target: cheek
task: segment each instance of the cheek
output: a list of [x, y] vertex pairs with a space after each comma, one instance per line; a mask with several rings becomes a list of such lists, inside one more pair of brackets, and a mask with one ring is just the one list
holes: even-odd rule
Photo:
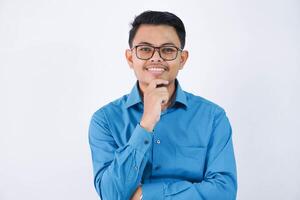
[[133, 66], [135, 70], [142, 71], [145, 65], [145, 61], [135, 58], [133, 60]]
[[178, 59], [177, 61], [177, 59], [173, 61], [168, 63], [169, 65], [170, 71], [175, 72], [180, 69], [180, 60]]

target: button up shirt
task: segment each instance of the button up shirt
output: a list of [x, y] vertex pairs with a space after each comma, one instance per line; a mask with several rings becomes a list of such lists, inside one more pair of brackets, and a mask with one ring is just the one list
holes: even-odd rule
[[102, 107], [93, 114], [89, 129], [89, 140], [92, 156], [94, 176], [94, 187], [102, 200], [129, 200], [137, 188], [141, 186], [144, 200], [232, 200], [236, 198], [237, 184], [236, 167], [232, 141], [232, 130], [225, 112], [221, 107], [199, 96], [183, 91], [177, 79], [175, 83], [176, 88], [174, 101], [166, 110], [162, 111], [159, 121], [151, 133], [139, 125], [143, 112], [143, 102], [140, 95], [137, 82], [130, 93]]

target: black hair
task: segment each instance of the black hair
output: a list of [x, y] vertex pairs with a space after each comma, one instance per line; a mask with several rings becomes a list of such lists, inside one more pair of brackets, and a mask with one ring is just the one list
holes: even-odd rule
[[168, 25], [174, 27], [179, 38], [181, 44], [181, 48], [183, 49], [185, 45], [185, 38], [186, 34], [184, 25], [181, 19], [174, 14], [169, 12], [154, 11], [148, 10], [150, 11], [146, 11], [135, 17], [134, 21], [131, 24], [131, 29], [129, 33], [129, 38], [128, 42], [131, 49], [132, 47], [132, 43], [136, 33], [141, 24], [156, 25]]

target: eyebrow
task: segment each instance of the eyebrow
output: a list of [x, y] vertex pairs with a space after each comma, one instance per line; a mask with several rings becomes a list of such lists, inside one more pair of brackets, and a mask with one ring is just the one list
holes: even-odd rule
[[[171, 42], [166, 42], [168, 43], [164, 43], [159, 46], [177, 46], [175, 44]], [[154, 45], [148, 42], [141, 42], [137, 44], [140, 45], [147, 45], [154, 46]]]

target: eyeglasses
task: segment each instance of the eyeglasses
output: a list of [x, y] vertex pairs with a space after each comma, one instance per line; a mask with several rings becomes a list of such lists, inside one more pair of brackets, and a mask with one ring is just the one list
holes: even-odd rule
[[160, 57], [164, 60], [166, 61], [170, 61], [176, 59], [178, 54], [178, 51], [182, 51], [183, 50], [175, 46], [166, 46], [156, 47], [148, 45], [136, 45], [130, 50], [136, 49], [136, 57], [142, 60], [148, 60], [153, 57], [154, 54], [157, 48]]

